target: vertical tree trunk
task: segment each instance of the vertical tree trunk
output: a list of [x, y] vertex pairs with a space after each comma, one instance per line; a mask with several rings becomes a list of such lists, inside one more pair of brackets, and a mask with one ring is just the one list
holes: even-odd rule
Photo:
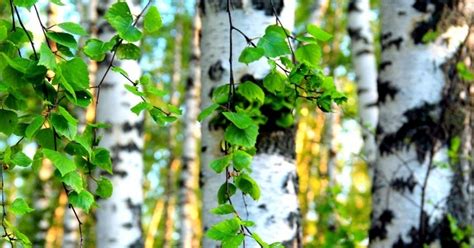
[[[286, 247], [301, 247], [300, 230], [300, 216], [297, 198], [297, 180], [295, 160], [294, 133], [294, 128], [283, 129], [270, 126], [261, 127], [257, 147], [257, 152], [252, 163], [252, 176], [260, 186], [262, 195], [257, 203], [249, 198], [245, 199], [239, 194], [233, 197], [232, 202], [239, 213], [256, 223], [252, 230], [259, 234], [266, 242], [283, 242]], [[203, 108], [211, 104], [209, 96], [213, 88], [229, 82], [229, 25], [226, 10], [227, 0], [214, 0], [212, 1], [201, 1], [201, 10], [203, 14], [202, 39], [202, 89], [201, 96]], [[209, 168], [209, 163], [215, 158], [222, 155], [220, 142], [223, 138], [223, 130], [211, 127], [208, 120], [203, 122], [202, 129], [202, 174], [203, 206], [202, 210], [204, 231], [215, 223], [223, 219], [208, 212], [217, 205], [216, 193], [221, 184], [225, 182], [224, 175], [218, 175]], [[232, 0], [232, 7], [233, 24], [250, 37], [258, 37], [262, 35], [267, 25], [274, 24], [275, 19], [270, 1]], [[253, 63], [249, 67], [237, 62], [240, 53], [246, 45], [245, 39], [234, 31], [233, 36], [234, 77], [240, 82], [247, 80], [261, 80], [269, 69], [267, 63], [263, 60]], [[292, 29], [294, 22], [295, 1], [273, 1], [282, 21], [286, 28]], [[204, 238], [203, 247], [218, 247], [217, 242]], [[256, 243], [246, 238], [246, 247], [259, 247]]]
[[[101, 89], [99, 102], [97, 108], [97, 121], [110, 124], [110, 128], [104, 132], [100, 145], [110, 150], [113, 164], [113, 175], [101, 175], [109, 177], [113, 184], [113, 194], [109, 199], [97, 201], [99, 206], [96, 213], [97, 221], [96, 231], [97, 247], [143, 247], [143, 242], [141, 220], [141, 210], [143, 202], [143, 191], [142, 187], [143, 175], [143, 166], [142, 151], [144, 143], [143, 134], [144, 117], [142, 114], [138, 116], [131, 112], [130, 108], [141, 101], [138, 97], [127, 91], [123, 86], [128, 83], [119, 73], [109, 72], [106, 77]], [[128, 60], [115, 61], [114, 65], [124, 68], [132, 80], [139, 79], [141, 72], [138, 61]], [[99, 39], [108, 40], [112, 37], [111, 28], [100, 20], [98, 33]], [[108, 58], [98, 66], [97, 81], [103, 76], [108, 64]], [[101, 1], [97, 8], [98, 14], [104, 14], [112, 1]], [[140, 10], [139, 1], [128, 1], [132, 14], [137, 14]]]
[[[467, 37], [472, 20], [472, 1], [403, 1], [382, 1], [382, 59], [378, 85], [380, 112], [380, 122], [377, 129], [379, 153], [374, 172], [372, 225], [369, 233], [371, 247], [422, 247], [426, 245], [441, 247], [458, 247], [450, 231], [446, 215], [450, 214], [459, 220], [466, 219], [467, 203], [463, 196], [465, 189], [456, 186], [462, 179], [459, 167], [448, 155], [449, 143], [452, 138], [460, 135], [463, 129], [463, 109], [459, 96], [459, 84], [455, 81], [458, 51]], [[469, 13], [462, 15], [461, 11], [465, 10], [470, 5]], [[429, 31], [436, 31], [435, 37], [429, 37]], [[441, 165], [450, 163], [447, 169]]]
[[184, 129], [183, 153], [182, 158], [182, 168], [179, 181], [180, 211], [181, 228], [180, 247], [187, 248], [199, 247], [200, 241], [200, 223], [198, 210], [200, 202], [198, 198], [199, 164], [198, 146], [200, 135], [200, 127], [197, 118], [199, 112], [201, 80], [200, 55], [201, 55], [200, 46], [201, 22], [200, 13], [197, 7], [193, 22], [192, 49], [191, 60], [189, 74], [186, 85], [185, 108], [185, 112], [183, 117]]
[[375, 131], [377, 124], [378, 118], [377, 97], [378, 99], [377, 86], [377, 81], [376, 60], [373, 45], [373, 37], [370, 25], [370, 9], [369, 0], [351, 0], [349, 3], [348, 28], [348, 32], [351, 38], [351, 43], [352, 63], [356, 75], [356, 79], [358, 86], [358, 108], [364, 141], [364, 147], [363, 152], [369, 165], [373, 164], [375, 160], [377, 151], [375, 140]]

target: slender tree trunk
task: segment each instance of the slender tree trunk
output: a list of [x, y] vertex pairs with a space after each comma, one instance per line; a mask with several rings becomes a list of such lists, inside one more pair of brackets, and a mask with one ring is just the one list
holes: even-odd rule
[[[371, 247], [422, 247], [426, 245], [438, 247], [458, 247], [450, 231], [447, 215], [450, 214], [459, 220], [467, 219], [468, 203], [464, 196], [465, 189], [456, 186], [462, 179], [458, 164], [447, 156], [451, 138], [461, 135], [463, 128], [463, 107], [460, 100], [459, 85], [456, 81], [456, 64], [458, 60], [459, 51], [468, 35], [469, 27], [472, 23], [472, 1], [449, 1], [441, 2], [419, 1], [399, 1], [382, 1], [382, 59], [378, 85], [380, 113], [380, 122], [377, 129], [379, 152], [374, 173], [372, 226], [369, 234]], [[427, 34], [430, 30], [438, 32], [434, 39], [427, 39]], [[451, 164], [447, 168], [443, 168], [442, 164]]]
[[[300, 216], [297, 198], [297, 180], [295, 160], [294, 133], [294, 128], [284, 129], [266, 126], [260, 128], [259, 139], [257, 143], [257, 153], [254, 157], [252, 164], [253, 171], [252, 176], [260, 186], [262, 195], [258, 202], [254, 201], [239, 194], [233, 197], [232, 202], [239, 213], [256, 223], [252, 230], [259, 234], [266, 242], [283, 242], [286, 247], [301, 247], [300, 228]], [[201, 1], [201, 9], [203, 16], [202, 43], [202, 89], [201, 96], [203, 108], [211, 104], [209, 96], [213, 88], [229, 82], [229, 25], [226, 10], [227, 0], [214, 0], [212, 1]], [[209, 214], [209, 210], [217, 206], [216, 191], [225, 181], [224, 175], [218, 175], [209, 168], [209, 163], [215, 158], [222, 155], [220, 143], [223, 137], [223, 130], [211, 127], [208, 120], [202, 124], [202, 173], [203, 207], [202, 211], [204, 231], [223, 218]], [[258, 37], [262, 35], [267, 25], [274, 24], [275, 19], [270, 1], [246, 1], [232, 0], [232, 7], [233, 24], [250, 37]], [[261, 80], [269, 69], [266, 61], [262, 60], [248, 66], [238, 63], [237, 59], [240, 53], [246, 45], [245, 40], [237, 32], [233, 32], [233, 40], [234, 76], [238, 82], [249, 80]], [[273, 1], [286, 28], [292, 29], [294, 22], [295, 1]], [[217, 242], [204, 238], [203, 247], [218, 247]], [[256, 243], [247, 238], [245, 242], [246, 247], [259, 247]]]
[[373, 45], [373, 37], [370, 24], [370, 9], [369, 0], [351, 0], [349, 3], [348, 28], [348, 32], [351, 38], [352, 63], [356, 75], [356, 79], [358, 86], [358, 108], [364, 143], [363, 153], [370, 167], [375, 161], [377, 150], [375, 140], [375, 131], [377, 124], [378, 118], [377, 97], [378, 99], [377, 86], [377, 79], [376, 60]]
[[[96, 233], [97, 247], [143, 247], [143, 242], [141, 220], [141, 214], [143, 202], [143, 191], [142, 187], [143, 177], [143, 164], [142, 151], [144, 143], [143, 134], [144, 117], [142, 114], [138, 116], [130, 111], [131, 107], [140, 102], [139, 98], [126, 90], [123, 85], [128, 84], [127, 80], [117, 73], [109, 72], [106, 77], [101, 89], [97, 109], [97, 122], [107, 122], [110, 126], [104, 133], [100, 145], [110, 150], [113, 164], [113, 175], [102, 174], [109, 177], [113, 184], [113, 194], [109, 199], [97, 201], [99, 206], [96, 213], [97, 220]], [[138, 61], [128, 60], [115, 61], [114, 64], [125, 69], [132, 80], [139, 79], [141, 72]], [[99, 23], [98, 37], [104, 40], [109, 40], [112, 36], [111, 29], [104, 23]], [[98, 66], [97, 80], [101, 79], [108, 65], [108, 58]], [[103, 14], [112, 1], [101, 1], [97, 8], [98, 14]], [[132, 14], [137, 14], [140, 10], [139, 1], [128, 1]]]
[[185, 108], [185, 112], [183, 117], [184, 129], [183, 153], [182, 158], [182, 167], [179, 184], [180, 196], [180, 212], [181, 228], [180, 247], [187, 248], [199, 247], [200, 241], [200, 230], [201, 225], [198, 212], [200, 203], [198, 198], [199, 164], [198, 146], [201, 130], [196, 118], [199, 112], [201, 80], [200, 55], [201, 54], [200, 47], [201, 21], [199, 10], [197, 7], [193, 22], [192, 50], [189, 74], [186, 85]]

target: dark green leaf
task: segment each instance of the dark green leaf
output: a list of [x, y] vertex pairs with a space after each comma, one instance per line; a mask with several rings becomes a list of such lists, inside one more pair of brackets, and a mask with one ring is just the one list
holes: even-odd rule
[[69, 202], [75, 207], [81, 208], [82, 209], [83, 209], [87, 214], [95, 201], [93, 195], [89, 192], [85, 190], [84, 190], [79, 193], [75, 192], [71, 192], [68, 196]]
[[86, 90], [89, 86], [89, 74], [87, 66], [83, 60], [79, 58], [74, 58], [70, 60], [62, 63], [61, 62], [60, 66], [62, 73], [66, 81], [76, 90]]
[[158, 10], [155, 6], [151, 6], [153, 7], [150, 7], [144, 18], [144, 28], [146, 32], [152, 33], [158, 31], [162, 26], [162, 21], [161, 16]]
[[53, 132], [51, 128], [44, 128], [46, 129], [41, 129], [36, 133], [35, 138], [35, 139], [40, 146], [44, 148], [53, 149], [54, 147]]
[[229, 204], [222, 204], [215, 208], [210, 210], [211, 213], [218, 215], [224, 215], [234, 213], [235, 211], [233, 206]]
[[118, 47], [117, 52], [117, 57], [118, 59], [127, 60], [137, 60], [140, 58], [141, 52], [140, 48], [135, 45], [131, 43], [126, 43], [128, 44], [122, 44]]
[[249, 81], [239, 85], [236, 91], [241, 95], [247, 99], [248, 101], [252, 102], [256, 100], [257, 101], [261, 104], [263, 104], [265, 99], [265, 95], [262, 89], [257, 85]]
[[30, 165], [32, 161], [27, 155], [20, 151], [13, 155], [12, 160], [13, 164], [20, 166], [21, 166], [25, 167]]
[[235, 185], [231, 183], [223, 183], [218, 190], [218, 194], [217, 195], [219, 204], [225, 204], [227, 201], [228, 197], [230, 197], [236, 193], [236, 189], [237, 189]]
[[83, 181], [81, 175], [76, 171], [72, 171], [63, 176], [62, 181], [67, 185], [71, 187], [74, 191], [79, 193], [80, 192], [84, 189], [83, 185]]
[[198, 121], [200, 121], [200, 122], [206, 118], [211, 114], [217, 109], [221, 106], [220, 105], [215, 103], [212, 104], [201, 111], [201, 112], [198, 116]]
[[64, 46], [72, 49], [76, 49], [77, 47], [77, 42], [74, 37], [74, 36], [68, 33], [60, 32], [54, 32], [50, 31], [46, 33], [47, 37], [53, 41]]
[[27, 203], [23, 198], [16, 198], [12, 203], [9, 209], [9, 211], [10, 211], [16, 215], [21, 215], [34, 211], [34, 209], [30, 208]]
[[63, 154], [53, 150], [47, 149], [43, 149], [43, 153], [48, 159], [52, 161], [53, 165], [58, 169], [61, 175], [61, 176], [65, 176], [66, 174], [75, 170], [76, 166], [73, 161], [68, 158]]
[[33, 137], [34, 134], [40, 129], [43, 124], [45, 119], [44, 118], [44, 117], [40, 115], [36, 117], [35, 117], [31, 123], [28, 126], [25, 132], [26, 137], [29, 138]]
[[225, 140], [229, 142], [231, 144], [246, 147], [252, 147], [255, 145], [258, 134], [258, 126], [255, 124], [253, 124], [248, 127], [244, 129], [239, 129], [237, 126], [233, 125], [228, 126], [225, 131]]
[[112, 163], [109, 151], [107, 149], [103, 148], [95, 148], [92, 155], [91, 162], [96, 165], [108, 172], [111, 173], [112, 173]]
[[101, 177], [99, 181], [97, 183], [97, 187], [96, 194], [100, 197], [105, 199], [111, 197], [113, 192], [113, 187], [112, 183], [108, 178], [102, 177]]
[[66, 119], [68, 123], [76, 125], [78, 124], [78, 120], [73, 117], [66, 109], [61, 106], [58, 106], [59, 113]]
[[230, 164], [232, 158], [228, 155], [227, 155], [217, 159], [213, 160], [209, 165], [215, 172], [220, 173]]
[[317, 26], [313, 24], [309, 24], [307, 27], [307, 29], [308, 33], [312, 35], [315, 38], [322, 41], [327, 41], [332, 38], [332, 35], [323, 30]]
[[264, 56], [264, 52], [265, 52], [262, 48], [258, 47], [246, 47], [242, 52], [239, 57], [239, 62], [243, 63], [248, 64], [255, 61], [259, 60], [260, 58]]
[[224, 240], [232, 237], [235, 236], [240, 229], [240, 223], [239, 219], [235, 218], [231, 219], [230, 219], [222, 221], [210, 227], [210, 229], [206, 232], [206, 236], [209, 238], [216, 240]]
[[67, 32], [78, 35], [83, 36], [87, 35], [87, 33], [83, 27], [79, 24], [71, 22], [66, 22], [58, 24], [58, 26]]
[[223, 112], [223, 115], [229, 120], [236, 126], [241, 129], [243, 129], [247, 128], [251, 125], [253, 124], [253, 120], [246, 114], [242, 113], [230, 112]]
[[126, 2], [117, 2], [110, 7], [106, 13], [105, 18], [110, 24], [114, 29], [116, 29], [122, 39], [132, 42], [140, 41], [142, 34], [137, 28], [133, 26], [133, 18], [128, 5]]
[[224, 84], [226, 85], [222, 85], [214, 89], [212, 93], [212, 101], [217, 104], [223, 104], [227, 103], [228, 99], [229, 89], [229, 84]]
[[58, 134], [62, 135], [68, 138], [68, 139], [73, 140], [77, 133], [77, 124], [72, 123], [68, 122], [66, 118], [63, 117], [63, 116], [56, 113], [52, 113], [50, 118], [52, 125]]
[[8, 110], [0, 109], [0, 117], [1, 115], [0, 122], [0, 132], [2, 132], [6, 135], [10, 135], [14, 130], [18, 122], [18, 117], [16, 113], [12, 111]]

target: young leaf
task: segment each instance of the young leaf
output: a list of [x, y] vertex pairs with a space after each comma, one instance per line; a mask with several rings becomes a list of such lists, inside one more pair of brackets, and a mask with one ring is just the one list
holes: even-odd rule
[[96, 39], [91, 39], [87, 40], [85, 45], [83, 49], [84, 53], [90, 58], [97, 61], [102, 61], [105, 57], [106, 53], [112, 49], [115, 43], [108, 42], [104, 42], [100, 40]]
[[229, 89], [230, 85], [229, 84], [225, 84], [218, 87], [213, 90], [211, 99], [212, 99], [213, 102], [217, 104], [223, 104], [227, 103], [228, 99]]
[[235, 183], [237, 187], [238, 188], [243, 192], [249, 194], [254, 200], [258, 200], [260, 197], [260, 189], [258, 185], [255, 181], [255, 180], [251, 178], [248, 174], [244, 173], [241, 174], [235, 178]]
[[126, 43], [128, 44], [121, 44], [117, 49], [117, 58], [123, 60], [138, 60], [140, 57], [141, 53], [140, 48], [135, 45], [131, 43]]
[[35, 117], [31, 123], [27, 126], [25, 133], [26, 137], [29, 138], [33, 137], [34, 134], [40, 129], [43, 124], [45, 119], [44, 118], [44, 117], [40, 115], [36, 117]]
[[265, 95], [262, 89], [257, 85], [249, 81], [244, 82], [246, 83], [240, 84], [237, 88], [237, 93], [241, 95], [249, 101], [252, 102], [256, 100], [257, 101], [261, 104], [263, 104], [265, 99]]
[[83, 185], [83, 181], [81, 175], [76, 171], [72, 171], [63, 176], [62, 180], [65, 184], [69, 186], [76, 192], [80, 192], [84, 189]]
[[40, 58], [38, 64], [39, 65], [43, 65], [47, 68], [53, 70], [57, 68], [56, 60], [55, 55], [54, 55], [46, 44], [47, 43], [42, 43], [40, 49]]
[[231, 183], [223, 183], [218, 190], [217, 196], [218, 198], [218, 203], [221, 204], [225, 204], [227, 201], [227, 197], [230, 197], [236, 193], [236, 189], [237, 189], [235, 185]]
[[20, 151], [16, 153], [15, 153], [12, 158], [12, 163], [16, 165], [25, 167], [30, 165], [32, 161], [27, 155]]
[[270, 92], [275, 94], [278, 93], [283, 92], [285, 88], [285, 80], [286, 80], [285, 76], [278, 72], [274, 71], [270, 73], [264, 78], [263, 84], [266, 89]]
[[23, 198], [16, 198], [12, 203], [9, 209], [9, 211], [10, 211], [16, 215], [21, 215], [34, 211], [34, 209], [30, 208], [27, 203]]
[[62, 32], [54, 32], [50, 31], [46, 33], [46, 36], [53, 41], [64, 46], [72, 49], [76, 49], [77, 47], [77, 42], [74, 37], [71, 34]]
[[318, 65], [320, 61], [321, 57], [321, 50], [318, 44], [309, 44], [308, 45], [304, 45], [299, 47], [296, 51], [295, 53], [296, 59], [300, 62], [302, 62], [314, 67]]
[[0, 109], [0, 117], [1, 115], [0, 122], [0, 132], [2, 132], [6, 135], [8, 136], [9, 135], [13, 132], [18, 122], [18, 117], [16, 113], [12, 111], [3, 109]]
[[241, 170], [250, 168], [250, 165], [252, 161], [252, 156], [245, 152], [240, 150], [233, 152], [233, 156], [232, 159], [234, 168], [235, 168], [240, 171]]
[[113, 191], [113, 187], [112, 182], [107, 178], [103, 177], [102, 176], [98, 182], [97, 181], [97, 186], [96, 195], [97, 195], [102, 198], [108, 198], [112, 196]]
[[327, 41], [332, 38], [332, 35], [323, 30], [317, 26], [313, 24], [308, 24], [307, 29], [308, 33], [312, 35], [315, 38], [322, 41]]
[[112, 163], [109, 151], [107, 149], [103, 148], [95, 148], [92, 155], [91, 162], [96, 165], [108, 172], [111, 173], [112, 173]]
[[52, 161], [53, 165], [58, 169], [61, 175], [61, 176], [65, 176], [66, 174], [75, 170], [76, 166], [73, 161], [68, 158], [64, 155], [63, 154], [53, 150], [47, 149], [43, 149], [43, 153], [48, 159]]
[[270, 26], [266, 28], [264, 36], [260, 38], [258, 42], [257, 47], [264, 49], [264, 55], [268, 57], [272, 58], [288, 54], [292, 53], [291, 52], [286, 39], [286, 35], [280, 27]]
[[23, 7], [30, 9], [38, 0], [14, 0], [14, 3], [16, 6]]
[[218, 159], [213, 160], [210, 164], [210, 166], [215, 172], [220, 173], [229, 165], [231, 161], [231, 156], [230, 158], [229, 154]]
[[156, 6], [151, 6], [153, 7], [150, 7], [147, 13], [144, 17], [144, 28], [146, 32], [152, 33], [158, 31], [162, 26], [162, 21], [161, 16]]
[[82, 36], [88, 35], [84, 28], [80, 25], [76, 23], [70, 22], [66, 22], [58, 24], [59, 27], [68, 32], [74, 34]]
[[258, 127], [257, 125], [252, 123], [251, 125], [244, 129], [241, 129], [234, 125], [231, 125], [226, 128], [224, 136], [226, 141], [228, 141], [230, 144], [235, 145], [246, 147], [253, 147], [255, 144], [257, 139], [258, 133]]
[[138, 88], [132, 85], [127, 84], [123, 86], [127, 89], [126, 90], [135, 95], [144, 97], [145, 95], [144, 93], [139, 91]]
[[145, 102], [141, 102], [137, 104], [131, 108], [131, 111], [137, 115], [139, 115], [141, 111], [145, 110], [150, 109], [153, 107], [150, 103]]
[[209, 238], [216, 240], [224, 240], [232, 237], [235, 236], [240, 229], [240, 223], [239, 219], [235, 217], [235, 218], [230, 219], [222, 221], [214, 225], [206, 232], [206, 236]]
[[223, 115], [229, 120], [236, 126], [241, 129], [243, 129], [248, 128], [252, 123], [253, 125], [253, 120], [247, 115], [243, 113], [229, 112], [223, 112]]
[[239, 62], [243, 63], [248, 64], [255, 61], [259, 60], [260, 58], [264, 56], [264, 52], [265, 52], [262, 48], [258, 47], [246, 47], [242, 52], [239, 57]]
[[233, 206], [229, 204], [222, 204], [215, 208], [210, 210], [211, 213], [218, 215], [224, 215], [234, 213], [235, 211]]
[[75, 192], [71, 192], [68, 196], [69, 202], [75, 207], [77, 207], [83, 209], [87, 214], [94, 203], [94, 198], [92, 194], [86, 190], [83, 190], [79, 193]]
[[222, 241], [222, 247], [225, 248], [239, 248], [243, 242], [245, 237], [244, 234], [241, 233], [226, 239]]
[[268, 244], [262, 240], [260, 236], [257, 233], [253, 232], [252, 234], [252, 238], [262, 247], [268, 247]]
[[132, 42], [140, 41], [142, 34], [137, 28], [133, 26], [133, 18], [128, 5], [126, 2], [117, 2], [110, 7], [106, 13], [105, 18], [110, 24], [114, 29], [116, 29], [122, 39]]
[[220, 105], [215, 103], [212, 104], [201, 111], [201, 112], [198, 116], [198, 121], [200, 121], [200, 122], [206, 118], [211, 114], [217, 109], [221, 106]]

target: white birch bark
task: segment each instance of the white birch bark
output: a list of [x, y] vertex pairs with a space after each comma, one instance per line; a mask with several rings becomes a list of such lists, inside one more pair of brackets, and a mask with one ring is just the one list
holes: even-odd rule
[[181, 228], [180, 247], [187, 248], [199, 247], [200, 242], [197, 236], [199, 234], [200, 224], [198, 211], [198, 207], [200, 203], [198, 198], [199, 164], [198, 146], [201, 133], [200, 126], [197, 121], [197, 117], [199, 113], [200, 98], [201, 78], [200, 58], [201, 54], [200, 47], [201, 21], [198, 7], [196, 11], [193, 22], [192, 50], [189, 75], [186, 83], [185, 110], [183, 117], [184, 129], [183, 153], [182, 158], [182, 167], [179, 186], [180, 194], [180, 212]]
[[369, 0], [352, 0], [349, 2], [348, 27], [348, 32], [351, 38], [352, 65], [353, 65], [358, 87], [358, 108], [364, 143], [363, 153], [369, 165], [373, 164], [375, 160], [377, 151], [375, 140], [375, 131], [377, 124], [378, 118], [377, 97], [378, 99], [377, 84], [377, 77], [376, 60], [373, 45], [373, 37], [370, 25], [370, 9]]
[[[450, 137], [455, 135], [449, 123], [455, 113], [448, 109], [452, 95], [449, 70], [455, 60], [456, 53], [467, 36], [470, 24], [460, 18], [457, 5], [449, 6], [444, 2], [435, 2], [408, 0], [382, 1], [382, 59], [378, 85], [379, 91], [380, 121], [377, 132], [378, 136], [379, 154], [375, 166], [373, 192], [373, 203], [372, 226], [369, 234], [371, 247], [422, 247], [426, 244], [432, 247], [455, 247], [446, 218], [447, 213], [455, 213], [460, 210], [452, 208], [463, 206], [454, 203], [459, 192], [453, 187], [455, 179], [453, 170], [449, 168], [442, 168], [436, 165], [449, 162], [447, 153]], [[439, 33], [434, 41], [422, 42], [422, 38], [431, 28]]]
[[[252, 230], [260, 235], [265, 242], [282, 242], [288, 247], [300, 247], [300, 216], [297, 199], [297, 179], [295, 162], [294, 139], [294, 130], [260, 130], [259, 140], [257, 146], [257, 153], [252, 163], [252, 176], [260, 186], [262, 195], [257, 203], [248, 197], [244, 201], [241, 194], [235, 195], [232, 200], [235, 207], [241, 215], [256, 223]], [[213, 1], [202, 1], [201, 10], [203, 14], [202, 25], [202, 39], [201, 43], [202, 53], [202, 89], [201, 93], [202, 107], [210, 106], [210, 94], [213, 88], [229, 82], [229, 25], [226, 10], [227, 0], [215, 0]], [[202, 123], [202, 182], [203, 204], [202, 210], [204, 231], [223, 218], [210, 214], [209, 210], [217, 206], [217, 190], [225, 181], [223, 174], [218, 175], [209, 168], [209, 163], [214, 159], [222, 155], [220, 142], [223, 138], [223, 130], [214, 128], [209, 126], [209, 119]], [[252, 38], [261, 36], [268, 25], [275, 23], [275, 18], [269, 1], [253, 1], [233, 1], [232, 18], [235, 26]], [[240, 53], [246, 45], [244, 38], [234, 31], [233, 36], [234, 79], [239, 82], [245, 76], [261, 80], [269, 70], [267, 63], [263, 60], [251, 64], [247, 66], [237, 61]], [[277, 10], [281, 10], [280, 17], [285, 27], [291, 30], [294, 24], [295, 1], [273, 1]], [[203, 242], [203, 247], [218, 247], [218, 243], [209, 239], [205, 238]], [[260, 247], [253, 241], [246, 237], [245, 243], [246, 247]]]
[[[109, 72], [106, 77], [101, 89], [97, 109], [97, 121], [110, 124], [110, 128], [104, 131], [100, 146], [110, 149], [113, 166], [113, 175], [102, 174], [110, 178], [113, 184], [113, 195], [108, 199], [98, 201], [96, 233], [96, 243], [98, 248], [143, 247], [143, 242], [141, 220], [141, 210], [143, 203], [143, 165], [142, 152], [144, 144], [143, 133], [144, 116], [142, 114], [138, 116], [131, 112], [130, 108], [140, 102], [139, 98], [127, 91], [123, 85], [130, 83], [118, 73]], [[142, 73], [137, 61], [130, 60], [114, 61], [114, 64], [125, 69], [132, 80], [138, 79]], [[110, 27], [100, 20], [98, 33], [99, 39], [106, 40], [111, 39], [113, 32]], [[108, 65], [108, 58], [98, 66], [97, 80], [101, 79]], [[127, 1], [131, 9], [132, 14], [137, 15], [140, 10], [139, 1]], [[98, 13], [105, 13], [106, 8], [115, 1], [102, 1], [98, 8]]]

